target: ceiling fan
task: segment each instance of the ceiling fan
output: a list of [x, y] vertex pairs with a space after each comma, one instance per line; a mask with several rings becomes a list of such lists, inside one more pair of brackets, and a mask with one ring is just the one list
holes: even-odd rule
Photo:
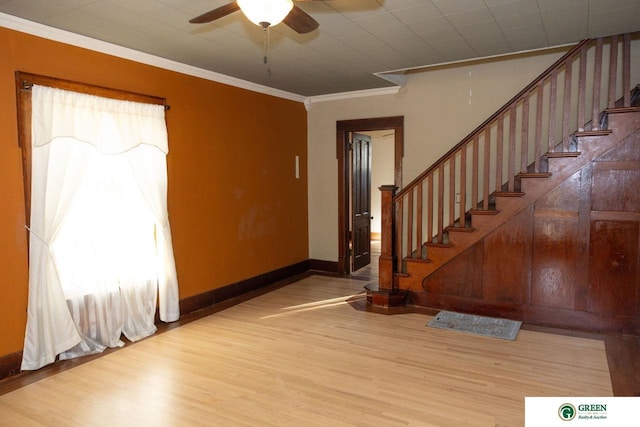
[[[241, 10], [250, 21], [264, 29], [278, 24], [282, 22], [298, 33], [303, 34], [308, 33], [318, 28], [319, 23], [300, 8], [293, 4], [293, 0], [237, 0], [217, 8], [191, 19], [189, 23], [208, 23], [228, 15], [239, 10]], [[297, 1], [322, 1], [320, 0], [294, 0]]]

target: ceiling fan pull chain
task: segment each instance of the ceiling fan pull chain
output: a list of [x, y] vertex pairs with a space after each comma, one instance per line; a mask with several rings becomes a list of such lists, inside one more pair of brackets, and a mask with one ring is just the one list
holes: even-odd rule
[[263, 63], [267, 65], [268, 59], [268, 26], [264, 26], [266, 27], [263, 27]]
[[267, 25], [263, 27], [264, 35], [264, 55], [263, 62], [267, 67], [267, 76], [271, 77], [271, 71], [270, 67], [268, 63], [269, 47], [269, 41], [270, 43], [269, 36], [269, 26]]

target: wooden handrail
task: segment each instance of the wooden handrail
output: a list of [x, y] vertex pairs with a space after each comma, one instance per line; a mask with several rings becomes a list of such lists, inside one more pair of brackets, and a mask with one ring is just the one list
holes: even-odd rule
[[454, 153], [463, 148], [465, 144], [478, 134], [510, 108], [548, 76], [567, 61], [575, 56], [582, 48], [590, 43], [594, 39], [585, 39], [577, 44], [540, 75], [481, 124], [431, 166], [413, 180], [395, 195], [394, 200], [400, 199], [405, 195], [427, 176], [440, 166], [440, 164], [448, 160]]

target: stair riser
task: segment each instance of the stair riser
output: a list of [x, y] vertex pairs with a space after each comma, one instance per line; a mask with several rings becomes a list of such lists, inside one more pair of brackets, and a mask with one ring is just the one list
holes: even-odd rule
[[[472, 225], [476, 230], [472, 235], [479, 233], [483, 233], [492, 228], [495, 223], [495, 215], [472, 215]], [[453, 243], [459, 241], [456, 235], [452, 237], [450, 234], [450, 241]]]
[[533, 191], [540, 186], [540, 182], [545, 180], [549, 178], [522, 178], [521, 187], [521, 191], [527, 194]]
[[[474, 234], [480, 232], [481, 234], [484, 230], [481, 225], [479, 229], [477, 229], [473, 232], [469, 233], [449, 233], [449, 238], [450, 242], [455, 242], [455, 245], [466, 245], [473, 242], [475, 238]], [[429, 257], [433, 250], [440, 250], [440, 248], [433, 248], [429, 247], [431, 248], [427, 248], [427, 256]]]
[[497, 197], [496, 200], [496, 208], [498, 211], [502, 211], [506, 209], [510, 209], [514, 204], [516, 204], [520, 203], [520, 198], [514, 197]]
[[[637, 128], [640, 124], [640, 115], [636, 112], [626, 112], [622, 113], [609, 113], [608, 116], [609, 123], [608, 128], [613, 130], [617, 130], [622, 126], [626, 127], [629, 126]], [[581, 140], [578, 142], [581, 143]]]

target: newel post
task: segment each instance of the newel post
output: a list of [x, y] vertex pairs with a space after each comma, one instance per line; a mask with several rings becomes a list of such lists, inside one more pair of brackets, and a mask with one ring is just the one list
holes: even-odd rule
[[391, 185], [384, 185], [378, 188], [381, 192], [381, 254], [379, 260], [379, 290], [391, 291], [394, 287], [393, 285], [394, 267], [396, 264], [396, 255], [393, 248], [394, 236], [394, 215], [393, 198], [398, 187]]
[[393, 185], [386, 185], [379, 187], [381, 192], [381, 254], [379, 260], [379, 273], [377, 289], [367, 288], [367, 301], [370, 306], [377, 310], [387, 311], [404, 306], [408, 292], [397, 289], [394, 283], [394, 269], [396, 265], [397, 255], [394, 250], [395, 223], [395, 212], [393, 200], [397, 187]]

